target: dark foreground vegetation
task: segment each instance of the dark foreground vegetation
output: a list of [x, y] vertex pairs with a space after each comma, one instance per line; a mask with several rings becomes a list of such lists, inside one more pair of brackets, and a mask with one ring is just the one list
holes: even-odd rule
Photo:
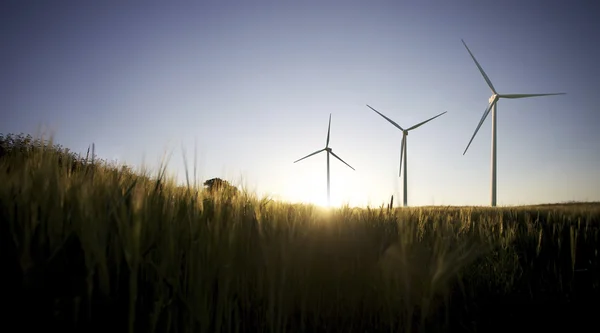
[[243, 192], [233, 195], [193, 187], [178, 187], [161, 172], [154, 178], [100, 161], [77, 156], [59, 147], [21, 136], [0, 136], [0, 260], [2, 272], [2, 324], [5, 332], [43, 330], [91, 332], [487, 332], [562, 330], [570, 332], [597, 331], [600, 308], [599, 232], [600, 204], [591, 204], [497, 208], [454, 208], [362, 209], [344, 208], [329, 210], [307, 205], [294, 205], [256, 198]]

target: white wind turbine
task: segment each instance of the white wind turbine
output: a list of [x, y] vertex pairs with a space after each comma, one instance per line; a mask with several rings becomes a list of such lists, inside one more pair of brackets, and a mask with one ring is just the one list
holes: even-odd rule
[[326, 143], [326, 147], [322, 149], [312, 153], [300, 159], [293, 162], [294, 163], [298, 162], [309, 157], [317, 154], [326, 150], [327, 154], [327, 194], [328, 206], [330, 206], [330, 159], [329, 155], [332, 155], [339, 160], [355, 171], [355, 169], [335, 154], [329, 146], [330, 133], [331, 117], [330, 113], [329, 121], [327, 137]]
[[403, 206], [406, 207], [407, 205], [407, 144], [406, 144], [408, 132], [419, 127], [428, 122], [446, 113], [447, 111], [440, 114], [418, 124], [406, 129], [404, 129], [394, 121], [382, 114], [370, 106], [368, 105], [366, 106], [377, 113], [388, 121], [403, 132], [401, 144], [400, 164], [399, 177], [402, 176], [402, 167], [403, 155], [404, 157], [404, 167], [403, 190]]
[[492, 95], [489, 99], [489, 104], [484, 112], [480, 121], [463, 154], [465, 154], [478, 131], [482, 125], [490, 111], [492, 112], [492, 130], [491, 175], [491, 206], [496, 207], [496, 152], [497, 148], [496, 141], [496, 128], [497, 124], [496, 119], [497, 103], [500, 98], [514, 99], [532, 97], [558, 95], [563, 95], [567, 93], [555, 93], [533, 94], [498, 94], [489, 78], [484, 71], [462, 38], [461, 40], [463, 44], [472, 58], [492, 92]]

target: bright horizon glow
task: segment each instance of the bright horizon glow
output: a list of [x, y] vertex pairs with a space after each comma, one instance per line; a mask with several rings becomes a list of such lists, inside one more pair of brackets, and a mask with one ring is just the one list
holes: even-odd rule
[[[600, 31], [597, 10], [590, 5], [561, 2], [507, 0], [501, 7], [490, 1], [435, 3], [377, 1], [328, 1], [276, 2], [264, 0], [223, 2], [210, 0], [180, 4], [111, 1], [88, 3], [66, 0], [57, 2], [6, 2], [0, 12], [0, 92], [0, 133], [35, 133], [38, 126], [55, 133], [57, 143], [83, 154], [92, 142], [100, 159], [116, 159], [135, 168], [143, 164], [156, 169], [166, 149], [172, 154], [167, 168], [184, 184], [183, 146], [191, 171], [196, 147], [197, 177], [202, 181], [216, 176], [260, 194], [292, 202], [326, 203], [326, 153], [292, 163], [325, 144], [328, 114], [332, 114], [330, 147], [356, 171], [331, 158], [331, 204], [376, 207], [387, 204], [393, 194], [395, 207], [402, 204], [402, 179], [397, 176], [402, 134], [364, 105], [369, 104], [404, 127], [446, 111], [443, 116], [408, 134], [408, 206], [452, 205], [487, 206], [490, 201], [491, 120], [487, 118], [464, 156], [463, 152], [486, 107], [490, 90], [461, 42], [463, 38], [499, 92], [564, 92], [568, 95], [500, 101], [497, 117], [497, 204], [501, 206], [573, 201], [600, 201], [600, 115], [596, 101], [600, 51], [595, 31]], [[495, 9], [490, 23], [490, 5]]]

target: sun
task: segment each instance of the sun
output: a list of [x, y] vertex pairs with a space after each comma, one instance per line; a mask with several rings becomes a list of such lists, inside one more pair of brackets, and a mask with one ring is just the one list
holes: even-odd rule
[[322, 198], [320, 199], [310, 203], [312, 203], [313, 204], [323, 208], [340, 208], [342, 205], [342, 203], [337, 201], [332, 198], [329, 204], [327, 198]]
[[320, 196], [313, 193], [299, 193], [296, 195], [290, 196], [286, 196], [288, 202], [299, 203], [313, 205], [317, 206], [321, 208], [338, 208], [342, 206], [341, 202], [331, 199], [330, 204], [325, 196]]
[[323, 184], [317, 181], [300, 177], [296, 177], [291, 179], [282, 194], [282, 197], [287, 201], [294, 203], [312, 204], [324, 208], [334, 208], [341, 207], [342, 203], [341, 200], [338, 200], [337, 196], [331, 195], [330, 205], [327, 196], [326, 189]]

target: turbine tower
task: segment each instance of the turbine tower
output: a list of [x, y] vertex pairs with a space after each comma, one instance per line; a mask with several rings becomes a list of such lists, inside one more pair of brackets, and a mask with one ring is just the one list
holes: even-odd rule
[[488, 77], [462, 38], [461, 40], [492, 92], [492, 95], [489, 99], [489, 104], [484, 113], [463, 154], [464, 156], [475, 136], [490, 112], [492, 113], [492, 135], [491, 158], [491, 206], [496, 207], [496, 168], [497, 164], [496, 159], [496, 155], [497, 147], [496, 142], [497, 134], [496, 136], [497, 119], [496, 115], [497, 109], [497, 103], [501, 98], [512, 99], [535, 97], [541, 96], [562, 95], [567, 93], [554, 93], [532, 94], [499, 94], [496, 90]]
[[317, 154], [326, 150], [327, 154], [327, 194], [328, 206], [330, 206], [330, 154], [355, 171], [355, 169], [335, 154], [329, 146], [330, 133], [331, 117], [330, 113], [326, 144], [325, 148], [314, 152], [300, 159], [293, 162], [294, 163], [298, 162], [309, 157]]
[[403, 190], [403, 206], [406, 207], [407, 205], [407, 144], [406, 144], [408, 132], [419, 127], [428, 122], [446, 113], [447, 111], [440, 114], [418, 124], [406, 129], [404, 129], [394, 121], [382, 114], [370, 106], [368, 105], [366, 106], [384, 118], [397, 128], [401, 130], [403, 134], [401, 144], [400, 164], [399, 177], [403, 176], [402, 175], [402, 167], [403, 155], [404, 157], [404, 167]]

